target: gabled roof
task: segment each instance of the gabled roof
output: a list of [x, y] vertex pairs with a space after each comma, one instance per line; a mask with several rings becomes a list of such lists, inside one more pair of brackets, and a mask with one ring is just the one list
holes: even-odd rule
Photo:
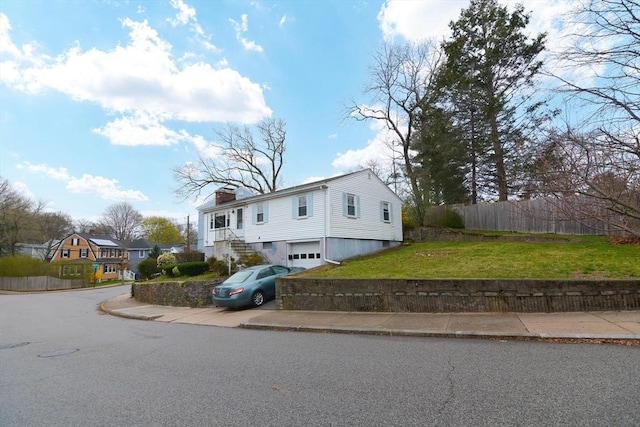
[[52, 249], [58, 247], [65, 241], [71, 237], [76, 235], [85, 240], [94, 244], [99, 247], [103, 248], [124, 248], [125, 246], [122, 242], [109, 236], [103, 235], [95, 235], [88, 233], [71, 233], [59, 241], [52, 245]]
[[[303, 191], [319, 188], [328, 185], [334, 181], [340, 180], [353, 175], [369, 173], [382, 184], [386, 186], [382, 180], [369, 168], [357, 171], [312, 182], [280, 190], [274, 192], [256, 195], [238, 200], [227, 202], [224, 203], [223, 207], [227, 208], [244, 205], [249, 203], [276, 198]], [[211, 202], [197, 207], [197, 211], [210, 210], [216, 207], [215, 202], [212, 206]], [[390, 189], [388, 190], [392, 192], [394, 192]]]
[[180, 244], [169, 245], [155, 242], [143, 238], [132, 241], [128, 244], [128, 249], [138, 250], [147, 249], [153, 249], [157, 245], [161, 250], [163, 249], [168, 250], [175, 246], [179, 246]]

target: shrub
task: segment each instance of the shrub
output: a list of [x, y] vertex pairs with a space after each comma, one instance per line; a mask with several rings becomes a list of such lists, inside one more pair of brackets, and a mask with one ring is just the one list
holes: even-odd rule
[[212, 256], [207, 259], [206, 263], [208, 264], [209, 271], [216, 273], [219, 276], [224, 276], [228, 275], [228, 263], [222, 260], [218, 260], [215, 256]]
[[265, 263], [264, 259], [261, 254], [256, 253], [252, 253], [252, 254], [244, 256], [240, 258], [238, 263], [248, 267], [249, 266], [253, 266], [263, 264]]
[[176, 261], [181, 264], [183, 263], [196, 262], [204, 262], [204, 253], [200, 252], [192, 251], [185, 252], [175, 253]]
[[465, 228], [463, 218], [459, 213], [454, 210], [446, 208], [444, 211], [441, 218], [438, 221], [438, 226], [446, 228], [463, 229]]
[[180, 276], [180, 271], [178, 267], [179, 266], [175, 266], [171, 271], [172, 272], [172, 276], [175, 277]]
[[18, 255], [0, 257], [0, 276], [15, 277], [42, 276], [51, 276], [56, 277], [58, 274], [58, 269], [55, 265], [27, 255], [17, 254]]
[[171, 253], [167, 252], [160, 255], [157, 259], [157, 265], [159, 269], [163, 269], [167, 266], [171, 264], [176, 264], [176, 260], [175, 256]]
[[143, 279], [149, 279], [155, 274], [160, 273], [157, 264], [157, 260], [154, 258], [147, 258], [139, 263], [137, 267], [138, 272]]
[[179, 265], [175, 268], [179, 268], [180, 275], [187, 276], [195, 276], [206, 273], [209, 269], [209, 264], [205, 262], [202, 261], [198, 262], [190, 262], [178, 264]]

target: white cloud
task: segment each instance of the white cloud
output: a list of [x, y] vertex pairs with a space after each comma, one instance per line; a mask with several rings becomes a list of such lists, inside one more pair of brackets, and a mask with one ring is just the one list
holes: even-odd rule
[[342, 170], [352, 170], [359, 169], [366, 166], [371, 163], [375, 163], [383, 167], [390, 169], [393, 162], [393, 154], [389, 142], [394, 140], [394, 135], [385, 125], [381, 120], [372, 120], [369, 125], [376, 135], [367, 142], [366, 146], [360, 149], [351, 149], [343, 153], [338, 153], [332, 163], [332, 167]]
[[26, 184], [19, 181], [12, 183], [12, 185], [13, 189], [23, 196], [24, 196], [30, 200], [36, 200], [35, 196], [30, 190]]
[[192, 21], [196, 21], [196, 13], [195, 8], [191, 7], [186, 4], [181, 0], [171, 0], [170, 2], [172, 7], [178, 10], [178, 13], [174, 19], [169, 19], [169, 22], [174, 26], [181, 25], [185, 25]]
[[285, 15], [283, 15], [280, 20], [279, 22], [279, 26], [281, 27], [285, 25], [288, 21], [288, 17]]
[[458, 17], [462, 8], [468, 6], [468, 0], [439, 0], [417, 1], [387, 0], [378, 14], [379, 25], [385, 39], [390, 40], [400, 36], [411, 41], [418, 41], [430, 38], [440, 40], [449, 35], [448, 23]]
[[182, 141], [188, 140], [191, 137], [184, 131], [177, 132], [162, 125], [161, 120], [153, 116], [138, 113], [132, 116], [121, 117], [108, 123], [103, 127], [94, 129], [93, 131], [108, 138], [114, 145], [135, 146], [144, 145], [167, 146], [176, 144]]
[[[378, 15], [379, 26], [386, 40], [391, 40], [397, 37], [401, 37], [409, 41], [419, 41], [430, 38], [434, 38], [439, 41], [450, 36], [449, 23], [458, 19], [462, 9], [469, 6], [469, 0], [432, 0], [420, 1], [386, 0]], [[559, 40], [558, 36], [563, 27], [562, 18], [575, 5], [575, 1], [567, 0], [501, 0], [500, 3], [509, 6], [512, 10], [516, 3], [522, 3], [526, 13], [531, 12], [531, 22], [529, 28], [531, 35], [545, 32], [549, 32], [549, 41], [553, 46]]]
[[228, 19], [233, 25], [236, 32], [236, 39], [241, 42], [245, 50], [254, 51], [261, 53], [263, 52], [263, 48], [259, 45], [254, 42], [247, 39], [243, 36], [248, 30], [248, 17], [246, 14], [242, 14], [240, 23], [232, 19]]
[[[30, 93], [38, 93], [51, 89], [61, 92], [76, 100], [98, 104], [106, 110], [127, 116], [156, 117], [159, 122], [167, 120], [180, 120], [188, 122], [226, 122], [230, 121], [248, 124], [257, 122], [273, 112], [267, 107], [261, 86], [227, 66], [213, 67], [207, 63], [199, 62], [185, 65], [180, 69], [172, 57], [171, 47], [146, 21], [138, 22], [127, 19], [123, 20], [123, 27], [130, 29], [130, 43], [125, 46], [118, 46], [109, 51], [94, 49], [82, 51], [79, 46], [74, 47], [53, 59], [43, 56], [35, 57], [28, 48], [21, 51], [14, 46], [9, 36], [10, 24], [3, 14], [0, 19], [3, 53], [12, 59], [2, 63], [1, 81], [14, 88]], [[134, 122], [129, 118], [105, 125], [102, 130], [105, 135], [110, 135], [117, 126], [131, 126]], [[167, 144], [167, 139], [158, 138], [160, 145]], [[116, 139], [114, 143], [123, 143]]]
[[19, 168], [28, 170], [33, 173], [43, 173], [49, 177], [66, 183], [66, 189], [72, 193], [93, 193], [106, 200], [123, 201], [129, 200], [136, 201], [144, 201], [149, 199], [143, 192], [137, 190], [122, 190], [118, 188], [118, 180], [87, 174], [83, 174], [80, 178], [71, 176], [66, 168], [56, 168], [43, 164], [36, 165], [24, 162], [16, 166]]

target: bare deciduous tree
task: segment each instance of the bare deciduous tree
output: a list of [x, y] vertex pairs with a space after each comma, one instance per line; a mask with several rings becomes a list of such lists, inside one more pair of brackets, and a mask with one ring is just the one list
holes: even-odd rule
[[[572, 16], [580, 32], [572, 35], [576, 40], [573, 46], [561, 55], [568, 67], [579, 72], [587, 70], [593, 74], [590, 78], [574, 79], [558, 76], [562, 84], [561, 90], [572, 96], [571, 100], [578, 103], [580, 108], [591, 113], [580, 125], [581, 133], [571, 129], [553, 137], [552, 146], [541, 158], [544, 190], [555, 195], [579, 194], [587, 198], [591, 203], [570, 205], [568, 210], [588, 216], [597, 215], [616, 229], [640, 236], [640, 0], [584, 0]], [[585, 205], [592, 208], [585, 211]]]
[[586, 134], [581, 134], [569, 129], [561, 134], [555, 134], [550, 137], [550, 145], [537, 164], [543, 191], [557, 198], [557, 203], [566, 218], [591, 225], [596, 221], [603, 225], [602, 232], [622, 231], [629, 234], [640, 236], [640, 160], [637, 155], [620, 150], [608, 134], [596, 131]]
[[37, 230], [39, 237], [39, 241], [46, 244], [44, 254], [49, 254], [52, 246], [56, 241], [63, 238], [73, 230], [72, 221], [70, 216], [61, 212], [42, 212], [36, 219]]
[[271, 119], [265, 119], [256, 126], [261, 140], [255, 139], [250, 128], [246, 126], [241, 128], [230, 124], [223, 130], [216, 133], [220, 141], [212, 147], [214, 151], [218, 151], [219, 155], [212, 157], [201, 153], [195, 162], [173, 169], [174, 176], [179, 185], [174, 193], [184, 199], [193, 196], [199, 196], [203, 190], [211, 184], [223, 186], [243, 187], [260, 194], [276, 191], [280, 184], [280, 174], [283, 164], [285, 150], [286, 130], [286, 125], [283, 120]]
[[45, 205], [43, 202], [36, 203], [31, 200], [12, 187], [8, 180], [0, 178], [0, 254], [7, 253], [13, 255], [17, 252], [17, 243], [43, 243], [34, 241], [30, 238], [36, 228], [35, 222], [35, 217], [40, 214]]
[[416, 211], [416, 216], [422, 220], [425, 214], [426, 202], [419, 175], [416, 169], [414, 158], [415, 153], [411, 150], [415, 122], [419, 117], [433, 85], [437, 69], [441, 61], [441, 52], [435, 43], [431, 41], [423, 43], [398, 45], [383, 44], [373, 58], [373, 63], [370, 68], [370, 82], [363, 92], [370, 98], [367, 104], [352, 102], [345, 114], [358, 120], [375, 120], [382, 121], [394, 136], [393, 147], [401, 153], [403, 170], [410, 188], [410, 197]]
[[143, 217], [138, 211], [134, 209], [132, 205], [126, 202], [121, 202], [108, 207], [103, 214], [101, 220], [102, 224], [108, 227], [112, 232], [113, 237], [123, 242], [127, 243], [135, 239], [139, 236], [143, 221]]

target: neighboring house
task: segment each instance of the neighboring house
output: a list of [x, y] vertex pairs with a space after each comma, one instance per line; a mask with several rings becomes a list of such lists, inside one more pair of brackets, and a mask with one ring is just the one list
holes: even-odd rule
[[46, 258], [48, 245], [47, 243], [41, 244], [17, 243], [16, 248], [19, 253], [43, 260], [47, 259]]
[[162, 244], [150, 241], [143, 238], [131, 242], [128, 246], [129, 258], [129, 268], [136, 273], [138, 272], [137, 266], [142, 261], [148, 258], [156, 244], [162, 253], [167, 252], [176, 253], [181, 251], [177, 249], [179, 246]]
[[248, 249], [258, 252], [270, 262], [279, 264], [309, 268], [399, 245], [403, 239], [401, 215], [402, 200], [370, 170], [361, 171], [281, 190], [268, 194], [247, 196], [246, 190], [241, 191], [222, 188], [215, 192], [215, 200], [198, 207], [199, 214], [198, 249], [208, 257], [213, 256], [223, 260], [228, 254], [235, 258]]
[[[100, 236], [82, 233], [73, 233], [60, 241], [51, 248], [50, 257], [51, 262], [72, 261], [90, 262], [95, 270], [100, 272], [99, 276], [102, 280], [121, 279], [123, 271], [125, 279], [130, 279], [133, 275], [128, 268], [128, 252], [123, 243], [107, 236]], [[73, 274], [73, 272], [66, 271], [66, 275]], [[70, 264], [69, 269], [74, 268]]]

